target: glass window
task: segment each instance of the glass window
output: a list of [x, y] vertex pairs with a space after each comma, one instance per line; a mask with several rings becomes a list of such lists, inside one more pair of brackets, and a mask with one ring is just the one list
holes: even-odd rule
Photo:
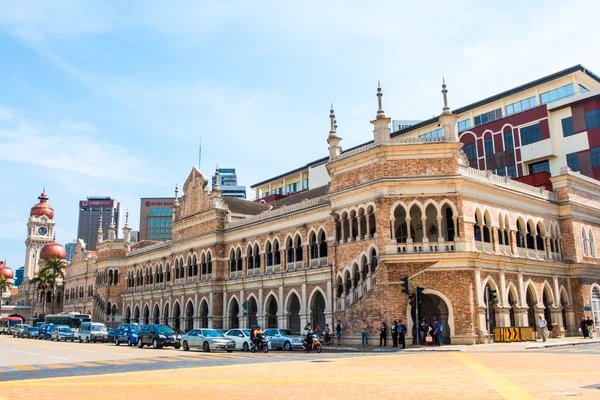
[[508, 176], [509, 176], [514, 179], [517, 178], [517, 170], [515, 165], [510, 165], [508, 166], [507, 167], [507, 172]]
[[497, 120], [502, 118], [502, 111], [501, 109], [497, 109], [477, 116], [475, 116], [475, 126], [481, 125], [490, 122]]
[[600, 165], [600, 147], [590, 148], [591, 162], [592, 160], [592, 167], [599, 167]]
[[495, 171], [496, 175], [502, 176], [506, 176], [506, 168], [500, 168]]
[[494, 154], [493, 139], [494, 138], [486, 138], [484, 144], [485, 142], [485, 152], [486, 156], [490, 156]]
[[469, 161], [473, 161], [477, 159], [477, 154], [476, 143], [470, 143], [472, 144], [467, 144], [463, 146], [463, 150]]
[[506, 106], [506, 114], [507, 116], [523, 111], [527, 110], [536, 106], [537, 104], [535, 95], [534, 97], [529, 98]]
[[569, 168], [573, 171], [579, 171], [578, 154], [579, 153], [570, 153], [572, 154], [567, 154], [566, 159], [567, 157], [567, 164]]
[[504, 133], [504, 142], [505, 150], [510, 150], [514, 149], [514, 146], [513, 135], [512, 131], [510, 131]]
[[169, 227], [170, 225], [170, 220], [167, 219], [165, 223], [165, 227]]
[[150, 223], [149, 224], [150, 228], [154, 228], [154, 219], [150, 219]]
[[423, 134], [419, 135], [420, 138], [433, 138], [442, 137], [444, 136], [443, 131], [444, 130], [440, 128], [430, 132]]
[[579, 84], [579, 86], [578, 84], [579, 88], [580, 94], [583, 93], [587, 92], [590, 90], [588, 89], [583, 86]]
[[166, 220], [165, 219], [161, 219], [160, 223], [160, 227], [163, 228], [165, 227], [165, 224]]
[[522, 146], [537, 142], [542, 140], [540, 126], [540, 124], [536, 124], [531, 126], [525, 127], [520, 129], [521, 135], [521, 142]]
[[171, 216], [171, 208], [167, 208], [167, 216]]
[[599, 110], [593, 110], [585, 113], [586, 124], [586, 128], [588, 131], [600, 127], [600, 114]]
[[155, 209], [153, 208], [151, 208], [150, 213], [151, 216], [154, 216], [155, 214]]
[[549, 161], [545, 160], [540, 162], [529, 164], [530, 174], [534, 174], [542, 172], [550, 172]]
[[310, 179], [306, 178], [304, 179], [303, 180], [303, 189], [308, 189], [309, 187], [309, 180]]
[[461, 132], [471, 128], [471, 120], [469, 119], [465, 119], [467, 120], [459, 121], [458, 124], [458, 131]]
[[570, 136], [574, 134], [574, 130], [573, 126], [572, 117], [568, 117], [561, 120], [563, 133], [563, 136], [566, 137]]
[[541, 104], [546, 104], [566, 98], [570, 97], [574, 95], [574, 89], [573, 84], [569, 84], [562, 87], [543, 93], [540, 96]]

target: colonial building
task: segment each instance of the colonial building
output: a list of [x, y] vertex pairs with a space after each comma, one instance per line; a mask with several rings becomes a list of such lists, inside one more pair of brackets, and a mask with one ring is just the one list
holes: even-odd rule
[[[556, 335], [575, 335], [580, 318], [589, 314], [600, 325], [600, 262], [594, 237], [600, 236], [600, 186], [596, 180], [565, 168], [552, 178], [552, 192], [472, 167], [459, 138], [458, 117], [448, 105], [446, 88], [443, 84], [443, 108], [435, 123], [440, 132], [434, 136], [392, 137], [382, 103], [382, 91], [378, 89], [378, 110], [373, 121], [373, 142], [342, 152], [333, 108], [330, 112], [329, 155], [325, 164], [330, 183], [266, 204], [224, 197], [218, 184], [209, 192], [207, 176], [193, 167], [183, 186], [183, 197], [175, 190], [171, 241], [129, 243], [129, 226], [124, 226], [124, 239], [118, 239], [112, 224], [106, 238], [100, 229], [96, 255], [79, 251], [67, 269], [66, 292], [83, 287], [84, 297], [69, 298], [66, 307], [79, 311], [88, 310], [93, 290], [93, 317], [113, 325], [123, 321], [166, 324], [186, 331], [194, 327], [228, 328], [261, 325], [299, 330], [309, 321], [318, 326], [342, 320], [345, 340], [354, 342], [365, 327], [375, 335], [381, 322], [402, 319], [412, 328], [414, 311], [401, 289], [401, 278], [409, 277], [411, 287], [425, 288], [419, 314], [429, 320], [436, 316], [443, 325], [444, 343], [474, 343], [486, 341], [489, 327], [534, 326], [539, 315], [545, 316]], [[485, 297], [486, 287], [497, 292], [495, 303]], [[93, 275], [94, 289], [88, 289]]]

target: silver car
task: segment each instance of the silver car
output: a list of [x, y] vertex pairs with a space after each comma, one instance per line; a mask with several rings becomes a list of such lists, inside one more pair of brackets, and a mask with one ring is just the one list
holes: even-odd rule
[[69, 340], [73, 342], [74, 340], [74, 333], [72, 329], [70, 327], [66, 326], [55, 326], [51, 333], [51, 341], [59, 341], [63, 340], [65, 341]]
[[189, 332], [181, 336], [181, 339], [184, 351], [188, 351], [191, 348], [202, 348], [206, 353], [214, 349], [221, 349], [231, 353], [235, 348], [235, 341], [231, 339], [224, 337], [222, 333], [214, 329], [194, 329]]
[[300, 334], [288, 329], [279, 329], [272, 328], [265, 330], [263, 334], [269, 339], [271, 349], [282, 349], [288, 351], [295, 349], [303, 349], [303, 342], [305, 337]]

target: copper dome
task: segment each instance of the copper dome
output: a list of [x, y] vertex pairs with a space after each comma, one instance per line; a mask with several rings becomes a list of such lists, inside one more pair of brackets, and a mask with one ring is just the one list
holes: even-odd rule
[[6, 265], [4, 261], [0, 261], [0, 276], [4, 276], [5, 278], [10, 280], [14, 278], [14, 273], [11, 268], [10, 268]]
[[49, 259], [55, 256], [59, 259], [66, 259], [66, 251], [62, 245], [54, 241], [45, 245], [40, 252], [40, 259]]
[[41, 202], [32, 207], [30, 214], [30, 216], [40, 217], [44, 215], [51, 219], [54, 217], [54, 211], [52, 207], [47, 203], [48, 197], [44, 190], [38, 198]]

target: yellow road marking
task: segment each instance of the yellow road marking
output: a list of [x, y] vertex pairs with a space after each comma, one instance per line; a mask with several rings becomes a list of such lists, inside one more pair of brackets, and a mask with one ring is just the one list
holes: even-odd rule
[[147, 357], [146, 360], [157, 361], [171, 362], [175, 362], [179, 361], [179, 360], [167, 358], [151, 357]]
[[101, 361], [94, 361], [94, 363], [97, 363], [111, 365], [123, 365], [127, 363], [126, 361], [108, 360], [103, 360]]
[[483, 364], [477, 361], [470, 356], [465, 354], [452, 353], [453, 356], [464, 364], [490, 385], [504, 398], [508, 400], [522, 400], [535, 399], [529, 393], [505, 377], [498, 374]]
[[11, 368], [24, 371], [35, 371], [40, 369], [38, 368], [27, 365], [18, 365], [14, 366], [11, 366]]
[[54, 369], [63, 369], [70, 368], [69, 366], [60, 364], [42, 364], [39, 366], [41, 366]]
[[125, 360], [130, 363], [152, 363], [152, 361], [147, 361], [144, 359], [140, 359], [133, 358]]
[[70, 364], [80, 366], [91, 367], [95, 367], [100, 366], [100, 364], [88, 362], [72, 362], [68, 364]]

